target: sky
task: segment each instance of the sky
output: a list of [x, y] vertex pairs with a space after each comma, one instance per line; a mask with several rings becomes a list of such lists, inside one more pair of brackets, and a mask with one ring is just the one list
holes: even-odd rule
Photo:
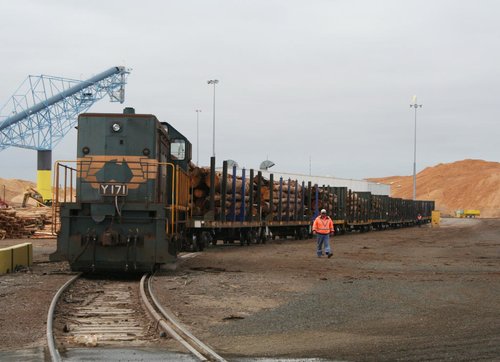
[[[414, 94], [422, 106], [417, 113], [417, 173], [427, 167], [468, 158], [500, 162], [500, 116], [500, 1], [432, 0], [409, 1], [403, 0], [255, 0], [109, 1], [1, 0], [0, 42], [1, 76], [0, 105], [4, 105], [28, 75], [44, 74], [79, 79], [87, 79], [114, 66], [124, 65], [131, 68], [124, 105], [104, 99], [94, 105], [89, 111], [116, 113], [129, 106], [169, 122], [193, 142], [193, 161], [196, 162], [197, 113], [199, 108], [199, 163], [206, 166], [212, 153], [213, 101], [214, 89], [206, 80], [219, 79], [215, 92], [216, 157], [218, 166], [225, 159], [236, 160], [241, 167], [258, 169], [261, 162], [269, 158], [276, 165], [270, 170], [354, 179], [413, 174], [415, 112], [410, 106]], [[36, 151], [8, 147], [0, 153], [0, 177], [36, 180]], [[53, 160], [76, 159], [76, 130], [72, 130], [53, 150]]]

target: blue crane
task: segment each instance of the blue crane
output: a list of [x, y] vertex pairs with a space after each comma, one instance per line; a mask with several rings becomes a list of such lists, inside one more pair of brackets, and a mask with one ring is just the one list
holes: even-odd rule
[[111, 68], [84, 81], [44, 75], [36, 76], [29, 76], [0, 110], [0, 151], [10, 147], [17, 147], [38, 150], [37, 188], [44, 200], [50, 200], [52, 196], [51, 183], [51, 151], [76, 124], [78, 114], [85, 112], [96, 102], [106, 96], [110, 97], [111, 102], [124, 102], [126, 80], [131, 69], [121, 66]]

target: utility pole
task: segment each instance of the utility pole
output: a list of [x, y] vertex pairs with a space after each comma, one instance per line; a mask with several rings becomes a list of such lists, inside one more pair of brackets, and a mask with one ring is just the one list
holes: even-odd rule
[[417, 122], [417, 108], [422, 108], [422, 105], [417, 104], [417, 97], [415, 94], [412, 99], [413, 104], [410, 104], [410, 107], [414, 107], [414, 151], [413, 172], [413, 200], [416, 200], [416, 144]]
[[215, 79], [213, 80], [209, 80], [208, 79], [207, 84], [213, 84], [213, 107], [213, 152], [212, 156], [215, 157], [215, 85], [219, 83], [219, 80]]
[[197, 115], [197, 158], [196, 165], [199, 166], [199, 113], [202, 112], [201, 110], [197, 109], [195, 111]]

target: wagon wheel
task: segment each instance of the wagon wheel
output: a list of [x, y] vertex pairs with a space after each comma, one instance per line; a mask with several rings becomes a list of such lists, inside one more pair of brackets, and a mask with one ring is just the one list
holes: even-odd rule
[[268, 235], [266, 235], [265, 230], [262, 230], [261, 233], [260, 237], [260, 241], [263, 245], [264, 244], [268, 241]]
[[245, 230], [241, 230], [240, 233], [239, 238], [240, 244], [238, 245], [242, 246], [246, 245], [247, 233]]
[[247, 245], [253, 244], [257, 244], [259, 239], [255, 230], [251, 230], [248, 232], [247, 241]]

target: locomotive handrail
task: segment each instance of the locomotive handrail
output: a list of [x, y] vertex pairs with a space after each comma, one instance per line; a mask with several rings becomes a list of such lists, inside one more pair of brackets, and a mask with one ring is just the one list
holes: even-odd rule
[[70, 172], [70, 200], [73, 201], [73, 174], [77, 172], [77, 169], [63, 164], [61, 163], [76, 163], [79, 161], [73, 160], [59, 160], [54, 163], [54, 168], [55, 172], [54, 174], [53, 185], [55, 185], [52, 189], [52, 224], [51, 228], [52, 234], [56, 234], [58, 225], [58, 215], [60, 188], [59, 180], [60, 174], [59, 176], [60, 167], [63, 167], [65, 172], [64, 187], [64, 202], [66, 202], [67, 196], [67, 175], [68, 169]]
[[[171, 167], [172, 170], [171, 175], [171, 184], [172, 184], [170, 209], [171, 211], [171, 221], [166, 223], [166, 233], [169, 234], [169, 231], [173, 235], [178, 231], [177, 226], [179, 217], [178, 212], [179, 210], [188, 211], [190, 210], [189, 203], [189, 195], [188, 174], [180, 167], [170, 162], [158, 162], [158, 166], [162, 166]], [[169, 229], [169, 225], [171, 225], [170, 230]]]

